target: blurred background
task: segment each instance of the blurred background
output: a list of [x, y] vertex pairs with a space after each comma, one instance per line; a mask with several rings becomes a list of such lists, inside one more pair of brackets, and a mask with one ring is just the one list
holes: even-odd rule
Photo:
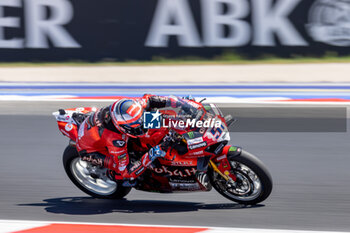
[[[350, 0], [131, 0], [127, 1], [115, 0], [0, 0], [0, 157], [0, 219], [99, 222], [141, 224], [156, 224], [274, 229], [349, 231], [350, 204], [349, 140], [347, 111], [350, 101]], [[68, 179], [63, 170], [61, 157], [68, 140], [59, 133], [52, 112], [60, 108], [92, 106], [100, 107], [110, 105], [116, 96], [136, 97], [145, 94], [192, 96], [218, 105], [238, 119], [231, 131], [231, 144], [240, 146], [259, 157], [270, 169], [274, 182], [274, 189], [270, 197], [259, 206], [241, 206], [223, 198], [217, 192], [161, 195], [132, 190], [126, 200], [116, 201], [93, 199], [78, 190]]]

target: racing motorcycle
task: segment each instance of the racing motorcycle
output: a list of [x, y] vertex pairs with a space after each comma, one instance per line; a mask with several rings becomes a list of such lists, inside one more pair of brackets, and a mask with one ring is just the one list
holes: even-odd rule
[[[167, 135], [172, 135], [172, 146], [167, 152], [165, 157], [156, 159], [152, 164], [137, 181], [137, 185], [133, 187], [138, 190], [163, 193], [206, 191], [210, 191], [210, 188], [202, 186], [195, 177], [198, 156], [210, 156], [208, 174], [211, 185], [215, 190], [228, 199], [241, 204], [252, 205], [262, 202], [270, 195], [273, 186], [271, 176], [265, 165], [255, 156], [237, 146], [227, 145], [230, 140], [228, 127], [235, 121], [231, 115], [224, 116], [218, 107], [214, 104], [203, 103], [191, 100], [187, 102], [197, 108], [196, 119], [209, 121], [206, 127], [192, 127], [188, 128], [174, 127], [167, 131]], [[63, 163], [65, 171], [72, 182], [81, 190], [89, 195], [97, 198], [120, 199], [126, 196], [130, 191], [132, 187], [124, 187], [121, 180], [112, 179], [106, 168], [99, 167], [81, 159], [76, 149], [79, 127], [85, 119], [95, 112], [97, 108], [85, 107], [61, 109], [53, 114], [56, 118], [60, 132], [71, 140], [63, 153]], [[164, 109], [162, 113], [168, 124], [174, 121], [176, 113]], [[148, 129], [147, 134], [151, 133], [160, 129]], [[138, 156], [130, 151], [130, 155]], [[137, 159], [141, 159], [141, 155]]]

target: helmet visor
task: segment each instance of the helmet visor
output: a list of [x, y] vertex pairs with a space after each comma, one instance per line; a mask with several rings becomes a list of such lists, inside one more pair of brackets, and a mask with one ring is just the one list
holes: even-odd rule
[[124, 129], [125, 133], [129, 134], [133, 136], [140, 136], [144, 135], [147, 131], [147, 129], [144, 129], [143, 126], [143, 121], [142, 117], [136, 121], [132, 123], [128, 124], [124, 124], [118, 125]]

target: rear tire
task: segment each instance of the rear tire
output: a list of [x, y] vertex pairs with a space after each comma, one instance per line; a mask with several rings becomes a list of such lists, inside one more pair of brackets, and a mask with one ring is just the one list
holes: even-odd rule
[[258, 188], [260, 189], [258, 191], [253, 197], [236, 195], [232, 192], [228, 191], [227, 187], [224, 187], [223, 182], [214, 177], [219, 177], [219, 175], [210, 168], [209, 175], [211, 183], [216, 190], [222, 195], [227, 198], [233, 201], [241, 204], [250, 205], [254, 205], [263, 201], [271, 194], [272, 189], [273, 185], [271, 176], [268, 170], [264, 164], [255, 156], [247, 152], [242, 150], [241, 154], [237, 156], [230, 156], [228, 153], [228, 157], [231, 164], [238, 164], [251, 170], [258, 178], [259, 182], [259, 186], [257, 187], [251, 178], [250, 180], [249, 174], [244, 174], [243, 170], [239, 170], [231, 169], [231, 171], [239, 172], [246, 181], [251, 182], [249, 187]]
[[[66, 173], [70, 179], [80, 190], [93, 197], [103, 199], [121, 199], [127, 195], [131, 190], [132, 189], [128, 187], [124, 187], [117, 183], [116, 182], [115, 190], [113, 187], [111, 192], [106, 192], [106, 194], [103, 194], [92, 191], [92, 189], [89, 190], [88, 188], [83, 186], [79, 180], [78, 176], [74, 173], [74, 169], [72, 168], [80, 157], [75, 147], [70, 145], [68, 145], [65, 150], [63, 156], [63, 165]], [[103, 190], [103, 187], [100, 189]]]

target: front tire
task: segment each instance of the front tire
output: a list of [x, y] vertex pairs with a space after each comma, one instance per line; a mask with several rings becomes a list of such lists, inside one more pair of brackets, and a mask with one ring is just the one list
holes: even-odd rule
[[[90, 175], [90, 165], [86, 162], [81, 160], [79, 154], [74, 146], [69, 145], [66, 148], [63, 155], [63, 165], [66, 173], [72, 182], [81, 190], [87, 194], [93, 197], [104, 199], [121, 199], [125, 196], [130, 192], [131, 188], [121, 186], [121, 185], [109, 179], [106, 175], [106, 169], [101, 169], [93, 167], [95, 175]], [[100, 174], [97, 178], [96, 174]]]
[[210, 168], [209, 175], [211, 183], [216, 190], [222, 195], [227, 198], [233, 201], [241, 204], [250, 205], [254, 205], [263, 201], [271, 194], [273, 184], [271, 176], [265, 165], [255, 156], [243, 150], [239, 156], [231, 156], [229, 151], [228, 158], [232, 168], [231, 171], [237, 178], [236, 184], [237, 186], [233, 188], [227, 186], [227, 182], [217, 173]]

